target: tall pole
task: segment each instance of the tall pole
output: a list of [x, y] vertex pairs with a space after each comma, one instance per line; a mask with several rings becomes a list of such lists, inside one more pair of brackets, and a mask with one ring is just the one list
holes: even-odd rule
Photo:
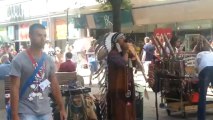
[[67, 20], [67, 37], [66, 35], [67, 39], [67, 43], [69, 40], [69, 8], [67, 8], [66, 12], [67, 18], [66, 22]]
[[112, 6], [113, 21], [113, 32], [120, 32], [121, 30], [121, 9], [120, 11], [121, 5], [123, 0], [109, 0]]

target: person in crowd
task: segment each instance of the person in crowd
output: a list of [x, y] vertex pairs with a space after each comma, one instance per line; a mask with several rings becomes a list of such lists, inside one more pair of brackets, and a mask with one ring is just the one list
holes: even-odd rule
[[75, 50], [73, 45], [70, 45], [72, 56], [72, 61], [77, 64], [78, 62], [78, 56], [76, 51]]
[[58, 71], [59, 67], [62, 62], [64, 62], [63, 57], [63, 53], [62, 53], [60, 48], [59, 47], [55, 47], [55, 59], [56, 71]]
[[19, 52], [21, 52], [27, 49], [27, 46], [25, 45], [20, 45]]
[[179, 38], [175, 43], [175, 52], [178, 53], [182, 53], [184, 50], [184, 44]]
[[55, 73], [55, 68], [53, 60], [49, 56], [43, 52], [44, 43], [46, 38], [46, 34], [45, 27], [40, 24], [36, 23], [30, 26], [29, 31], [29, 36], [31, 44], [30, 48], [18, 54], [13, 60], [11, 64], [10, 78], [11, 80], [11, 103], [12, 119], [15, 120], [53, 120], [52, 115], [52, 111], [51, 107], [49, 103], [50, 102], [49, 93], [51, 92], [59, 108], [61, 120], [66, 120], [67, 117], [59, 86]]
[[67, 52], [71, 52], [72, 51], [72, 47], [68, 42], [65, 47], [65, 53], [64, 51], [65, 55]]
[[51, 42], [50, 42], [48, 39], [45, 43], [43, 51], [47, 54], [55, 61], [55, 51], [53, 47], [52, 46]]
[[12, 58], [15, 58], [13, 57], [17, 55], [17, 50], [16, 52], [14, 45], [11, 45], [9, 49], [10, 53], [12, 56]]
[[209, 83], [213, 84], [213, 53], [208, 46], [203, 43], [200, 43], [200, 42], [196, 45], [195, 52], [198, 53], [195, 60], [195, 65], [197, 69], [198, 73], [199, 83], [199, 97], [198, 110], [197, 115], [198, 113], [198, 120], [205, 120], [206, 112], [206, 99], [207, 89], [209, 85]]
[[13, 56], [10, 51], [10, 45], [7, 43], [5, 43], [2, 47], [2, 52], [0, 56], [0, 57], [5, 55], [9, 56], [9, 60], [12, 61], [13, 57]]
[[98, 64], [96, 59], [95, 56], [95, 51], [94, 42], [95, 41], [91, 42], [91, 46], [90, 47], [86, 53], [87, 54], [88, 62], [90, 70], [89, 85], [92, 85], [92, 77], [94, 73], [95, 72], [96, 72], [98, 68]]
[[1, 60], [2, 64], [0, 64], [0, 80], [4, 80], [7, 76], [9, 76], [10, 69], [11, 67], [9, 59], [9, 56], [5, 55], [1, 57]]
[[71, 52], [67, 52], [65, 56], [66, 56], [66, 62], [61, 63], [60, 67], [59, 68], [58, 72], [72, 72], [76, 71], [76, 64], [71, 60], [72, 58], [72, 53]]
[[0, 56], [4, 56], [2, 55], [7, 54], [9, 53], [9, 47], [10, 47], [6, 42], [1, 48], [2, 51]]
[[155, 47], [152, 43], [152, 41], [149, 37], [145, 37], [144, 40], [145, 44], [143, 48], [142, 57], [142, 59], [141, 59], [144, 66], [144, 71], [146, 75], [148, 75], [148, 71], [149, 65], [151, 62], [152, 61], [153, 61], [155, 56], [154, 55], [155, 51]]
[[54, 48], [53, 48], [50, 40], [46, 40], [45, 43], [43, 51], [50, 56], [54, 56], [54, 52], [55, 52]]

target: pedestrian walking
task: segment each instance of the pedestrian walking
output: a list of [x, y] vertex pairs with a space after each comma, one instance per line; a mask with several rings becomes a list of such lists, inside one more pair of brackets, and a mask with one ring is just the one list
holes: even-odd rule
[[46, 38], [46, 34], [45, 27], [37, 23], [30, 26], [29, 31], [29, 36], [31, 44], [30, 48], [18, 54], [13, 60], [11, 66], [10, 78], [11, 80], [11, 101], [12, 119], [15, 120], [52, 120], [52, 110], [50, 105], [50, 101], [49, 94], [51, 92], [59, 108], [61, 120], [65, 120], [67, 116], [66, 115], [65, 108], [63, 103], [61, 94], [59, 86], [57, 79], [55, 75], [55, 65], [53, 60], [46, 53], [42, 52], [45, 42]]

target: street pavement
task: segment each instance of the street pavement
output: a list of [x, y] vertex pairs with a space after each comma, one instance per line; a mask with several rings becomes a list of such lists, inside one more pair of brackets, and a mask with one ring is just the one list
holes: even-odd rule
[[6, 120], [6, 113], [5, 109], [0, 109], [0, 120]]
[[[181, 112], [171, 113], [171, 116], [168, 116], [166, 110], [167, 109], [158, 108], [158, 111], [159, 119], [157, 119], [156, 114], [155, 99], [155, 95], [152, 91], [152, 90], [147, 88], [147, 89], [149, 95], [149, 99], [146, 99], [144, 96], [143, 105], [143, 120], [197, 120], [196, 118], [197, 116], [196, 111], [188, 113], [187, 113], [185, 118], [183, 118]], [[87, 85], [89, 84], [89, 74], [91, 74], [87, 71], [84, 71], [82, 75], [84, 79], [84, 83], [86, 87], [87, 86], [91, 87], [91, 94], [96, 94], [100, 93], [100, 90], [98, 86], [98, 79], [96, 79], [92, 81], [93, 85], [91, 86]], [[140, 84], [144, 89], [144, 86], [148, 86], [147, 85], [143, 79], [142, 75], [139, 71], [138, 73], [134, 75], [135, 84], [136, 83]], [[206, 111], [207, 116], [206, 120], [213, 120], [213, 109], [207, 109], [207, 113]], [[0, 110], [0, 120], [5, 120], [5, 112], [4, 110]], [[159, 92], [157, 97], [158, 101], [158, 106], [159, 106], [161, 99]]]
[[[168, 116], [166, 109], [159, 108], [159, 106], [161, 99], [159, 92], [157, 97], [158, 101], [158, 112], [159, 118], [157, 119], [156, 114], [155, 100], [155, 96], [154, 91], [153, 93], [151, 89], [147, 89], [149, 95], [149, 99], [146, 99], [144, 96], [143, 111], [143, 120], [192, 120], [197, 120], [196, 111], [192, 112], [186, 113], [186, 117], [184, 118], [182, 117], [182, 113], [180, 112], [173, 112], [172, 111], [171, 116]], [[93, 85], [91, 86], [87, 85], [89, 84], [89, 78], [86, 74], [86, 76], [84, 76], [84, 80], [85, 86], [88, 86], [92, 88], [92, 90], [91, 94], [96, 94], [100, 92], [98, 85], [97, 86], [98, 80], [93, 80]], [[139, 73], [135, 74], [134, 80], [135, 78], [135, 83], [137, 83], [143, 86], [147, 86], [147, 85], [143, 79], [142, 75], [139, 71]], [[207, 113], [206, 111], [207, 116], [206, 120], [213, 120], [213, 109], [207, 109]]]

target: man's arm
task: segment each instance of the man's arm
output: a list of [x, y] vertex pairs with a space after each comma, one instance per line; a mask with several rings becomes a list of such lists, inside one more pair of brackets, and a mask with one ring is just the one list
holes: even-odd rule
[[57, 105], [58, 105], [60, 113], [61, 119], [61, 120], [65, 120], [67, 118], [65, 110], [65, 108], [62, 98], [61, 92], [59, 86], [59, 84], [55, 75], [56, 74], [53, 74], [50, 76], [51, 86], [52, 93]]
[[147, 51], [143, 50], [142, 58], [141, 61], [144, 62], [146, 57], [146, 52]]
[[199, 66], [201, 59], [200, 53], [199, 55], [198, 53], [195, 59], [195, 70], [197, 74], [199, 71]]
[[12, 115], [12, 119], [15, 120], [19, 120], [18, 112], [19, 98], [19, 94], [20, 82], [20, 78], [12, 75], [10, 76], [11, 84], [11, 93], [10, 91], [11, 97], [11, 103]]
[[143, 47], [142, 52], [142, 56], [141, 61], [144, 62], [145, 62], [146, 56], [147, 45], [145, 44]]

